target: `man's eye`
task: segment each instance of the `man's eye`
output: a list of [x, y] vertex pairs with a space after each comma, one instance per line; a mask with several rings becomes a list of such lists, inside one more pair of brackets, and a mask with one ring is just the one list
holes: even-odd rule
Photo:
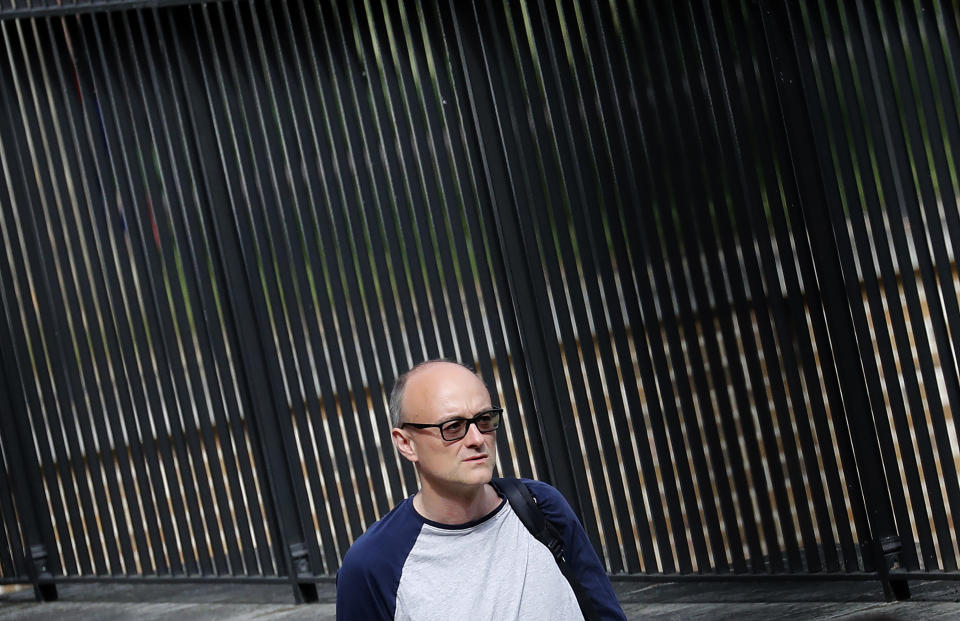
[[444, 425], [444, 430], [451, 432], [459, 432], [463, 428], [464, 422], [463, 420], [455, 420], [451, 421]]

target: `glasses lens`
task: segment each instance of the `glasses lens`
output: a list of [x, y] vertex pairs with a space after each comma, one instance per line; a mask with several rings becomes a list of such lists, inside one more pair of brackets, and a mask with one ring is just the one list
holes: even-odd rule
[[482, 432], [488, 432], [496, 430], [499, 426], [500, 422], [501, 414], [500, 412], [489, 412], [477, 416], [474, 420], [478, 428]]
[[501, 420], [501, 411], [491, 411], [482, 413], [469, 420], [465, 419], [454, 419], [444, 423], [441, 427], [441, 434], [444, 440], [449, 441], [454, 441], [463, 438], [466, 434], [470, 424], [475, 424], [478, 430], [484, 433], [492, 432], [499, 428]]
[[460, 439], [466, 435], [467, 423], [466, 419], [454, 419], [444, 424], [441, 428], [442, 435], [445, 440], [450, 441]]

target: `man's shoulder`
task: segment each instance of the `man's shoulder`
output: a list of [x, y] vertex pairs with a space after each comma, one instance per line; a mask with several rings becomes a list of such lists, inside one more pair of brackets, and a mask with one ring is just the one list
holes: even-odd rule
[[548, 483], [538, 480], [523, 478], [518, 478], [518, 480], [525, 484], [539, 501], [541, 497], [553, 499], [562, 499], [564, 498], [560, 491]]
[[567, 500], [559, 490], [544, 482], [528, 479], [520, 479], [530, 490], [547, 520], [560, 530], [565, 546], [565, 555], [577, 581], [588, 594], [601, 619], [625, 619], [602, 562], [591, 544], [587, 533]]
[[393, 619], [397, 587], [405, 560], [416, 540], [422, 524], [417, 521], [416, 513], [412, 510], [409, 497], [392, 509], [389, 513], [369, 527], [349, 548], [337, 573], [337, 619]]
[[523, 478], [517, 478], [516, 480], [524, 484], [530, 491], [541, 508], [554, 507], [560, 509], [569, 507], [569, 503], [560, 491], [548, 483], [538, 480]]
[[387, 565], [392, 565], [403, 558], [411, 549], [422, 526], [422, 520], [418, 520], [416, 514], [409, 505], [409, 498], [399, 504], [383, 517], [372, 525], [354, 541], [347, 552], [341, 566], [341, 571], [361, 570], [368, 571]]
[[576, 523], [579, 527], [579, 521], [568, 500], [561, 492], [551, 485], [545, 482], [526, 478], [515, 479], [524, 484], [535, 498], [537, 506], [547, 519], [558, 526]]

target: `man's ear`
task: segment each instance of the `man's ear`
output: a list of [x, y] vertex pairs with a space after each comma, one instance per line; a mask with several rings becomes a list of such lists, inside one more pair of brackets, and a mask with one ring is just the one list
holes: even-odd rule
[[418, 460], [415, 447], [410, 438], [401, 428], [393, 428], [391, 434], [393, 442], [400, 454], [405, 458], [411, 462], [416, 463]]

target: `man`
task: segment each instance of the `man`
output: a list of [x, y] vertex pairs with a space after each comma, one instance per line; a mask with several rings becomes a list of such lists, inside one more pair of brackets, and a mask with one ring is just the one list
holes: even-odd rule
[[[402, 456], [415, 464], [422, 487], [367, 530], [349, 549], [337, 578], [337, 620], [345, 621], [388, 619], [442, 620], [583, 619], [576, 597], [548, 548], [533, 537], [490, 482], [496, 465], [496, 432], [501, 422], [502, 410], [491, 403], [491, 397], [481, 378], [467, 367], [445, 360], [431, 360], [418, 365], [396, 380], [390, 402], [393, 442]], [[563, 496], [547, 484], [525, 480], [546, 517], [560, 529], [568, 562], [602, 618], [625, 619], [603, 568], [584, 531]]]

